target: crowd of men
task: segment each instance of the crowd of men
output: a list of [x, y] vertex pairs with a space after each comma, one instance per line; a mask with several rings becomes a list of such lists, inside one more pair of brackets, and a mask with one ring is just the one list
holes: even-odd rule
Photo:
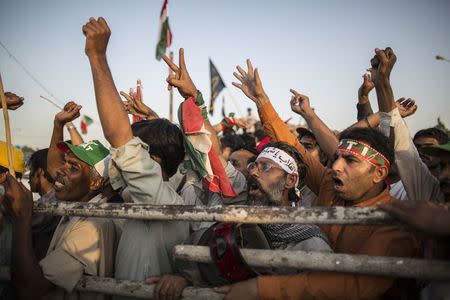
[[[111, 32], [104, 18], [91, 19], [82, 27], [86, 40], [85, 51], [91, 67], [98, 112], [104, 136], [110, 145], [109, 150], [97, 140], [84, 142], [72, 122], [80, 115], [81, 106], [71, 101], [56, 115], [49, 147], [35, 152], [28, 161], [30, 191], [19, 181], [25, 169], [19, 150], [14, 149], [15, 178], [7, 172], [6, 143], [1, 144], [0, 245], [0, 264], [11, 266], [11, 280], [0, 282], [0, 299], [101, 299], [107, 295], [75, 291], [75, 287], [83, 276], [90, 275], [155, 284], [154, 299], [179, 299], [187, 286], [213, 287], [227, 299], [419, 299], [443, 299], [450, 294], [449, 283], [346, 273], [309, 271], [285, 268], [250, 270], [246, 276], [241, 275], [249, 268], [245, 263], [225, 271], [223, 265], [190, 263], [173, 259], [172, 251], [176, 244], [209, 245], [220, 232], [238, 228], [250, 245], [259, 248], [434, 259], [448, 259], [450, 231], [450, 146], [448, 134], [436, 128], [422, 129], [412, 138], [405, 119], [415, 113], [417, 106], [413, 99], [395, 99], [389, 76], [396, 62], [396, 56], [392, 48], [376, 49], [358, 92], [357, 122], [341, 132], [332, 131], [315, 113], [308, 97], [292, 89], [291, 110], [305, 119], [308, 128], [292, 129], [280, 118], [263, 86], [258, 70], [248, 59], [245, 68], [237, 65], [235, 86], [257, 105], [260, 122], [250, 112], [247, 119], [225, 118], [220, 124], [212, 125], [208, 118], [202, 95], [189, 75], [182, 48], [179, 52], [179, 65], [163, 57], [173, 72], [166, 80], [170, 88], [175, 88], [185, 100], [180, 109], [180, 126], [160, 117], [153, 110], [130, 94], [118, 92], [108, 65], [106, 51]], [[351, 207], [378, 207], [401, 221], [404, 225], [370, 226], [283, 224], [240, 225], [204, 222], [122, 220], [111, 218], [56, 216], [33, 214], [33, 192], [39, 194], [42, 204], [58, 201], [100, 203], [129, 203], [159, 205], [193, 205], [197, 206], [236, 205], [286, 207], [342, 206]], [[6, 95], [8, 109], [19, 109], [24, 99], [8, 91]], [[375, 88], [379, 112], [373, 112], [368, 95]], [[143, 120], [130, 125], [129, 114], [139, 116]], [[70, 133], [70, 140], [64, 140], [64, 128]], [[243, 128], [243, 134], [236, 134], [235, 128]]]

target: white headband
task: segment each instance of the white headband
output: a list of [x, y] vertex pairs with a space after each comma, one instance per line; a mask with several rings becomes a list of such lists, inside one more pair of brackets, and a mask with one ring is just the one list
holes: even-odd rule
[[266, 158], [271, 160], [277, 164], [278, 166], [289, 174], [294, 174], [294, 173], [298, 175], [298, 170], [296, 161], [292, 158], [289, 154], [282, 150], [274, 147], [267, 147], [258, 155], [257, 160], [261, 158]]

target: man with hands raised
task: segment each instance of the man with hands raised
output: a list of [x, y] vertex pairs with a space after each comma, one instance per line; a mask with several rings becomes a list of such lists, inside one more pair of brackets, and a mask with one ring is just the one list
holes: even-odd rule
[[[0, 180], [6, 191], [4, 196], [0, 197], [0, 201], [4, 206], [11, 220], [13, 231], [11, 272], [13, 284], [16, 288], [16, 298], [21, 299], [39, 299], [45, 295], [50, 299], [81, 299], [104, 298], [90, 293], [72, 293], [73, 289], [84, 274], [107, 277], [112, 276], [113, 266], [113, 255], [115, 236], [115, 228], [112, 221], [104, 218], [62, 217], [54, 233], [45, 257], [39, 261], [33, 252], [32, 231], [32, 217], [33, 201], [31, 192], [9, 174], [5, 174]], [[90, 202], [97, 203], [106, 201], [101, 192], [105, 178], [102, 165], [109, 151], [98, 141], [93, 141], [77, 146], [63, 142], [63, 127], [65, 123], [71, 121], [79, 115], [80, 106], [70, 101], [55, 118], [54, 129], [48, 156], [48, 169], [55, 181], [54, 185], [56, 201]]]
[[[297, 148], [307, 168], [305, 180], [308, 187], [319, 196], [317, 200], [319, 206], [347, 206], [372, 207], [379, 203], [390, 203], [394, 200], [389, 194], [389, 190], [384, 182], [389, 172], [389, 168], [394, 160], [393, 150], [389, 147], [387, 138], [373, 129], [352, 129], [342, 132], [331, 169], [326, 168], [308, 153], [286, 126], [276, 112], [263, 88], [258, 72], [248, 59], [246, 72], [240, 66], [234, 75], [241, 83], [232, 83], [242, 90], [257, 106], [264, 129], [272, 140], [286, 142]], [[297, 275], [287, 276], [263, 276], [220, 289], [227, 294], [227, 299], [258, 299], [293, 298], [291, 299], [375, 299], [385, 296], [395, 294], [400, 283], [399, 279], [364, 275], [334, 273], [330, 272], [305, 272]], [[392, 226], [385, 227], [328, 225], [322, 227], [327, 234], [335, 253], [345, 253], [384, 256], [394, 256], [409, 257], [417, 254], [418, 244], [414, 237], [403, 228]], [[301, 105], [308, 98], [296, 92], [291, 102], [292, 109], [300, 111], [306, 108]]]
[[[132, 202], [159, 205], [183, 205], [184, 201], [168, 183], [169, 177], [173, 176], [184, 157], [183, 137], [179, 128], [165, 119], [146, 120], [130, 125], [127, 113], [116, 88], [106, 58], [106, 50], [111, 32], [105, 20], [101, 17], [96, 20], [92, 17], [83, 27], [83, 31], [86, 37], [86, 46], [85, 50], [91, 66], [94, 84], [97, 106], [104, 135], [111, 145], [110, 181], [114, 189], [124, 188], [130, 196]], [[182, 243], [188, 236], [188, 223], [173, 221], [168, 222], [127, 220], [124, 225], [116, 256], [115, 277], [119, 279], [136, 280], [143, 281], [152, 276], [159, 276], [163, 274], [173, 273], [172, 249], [174, 245]], [[185, 279], [174, 282], [172, 280], [170, 286], [182, 288], [164, 288], [162, 293], [180, 293], [186, 284]], [[163, 285], [158, 286], [155, 295], [159, 295], [160, 288], [168, 286], [167, 280], [162, 280]], [[128, 101], [127, 94], [122, 94]]]

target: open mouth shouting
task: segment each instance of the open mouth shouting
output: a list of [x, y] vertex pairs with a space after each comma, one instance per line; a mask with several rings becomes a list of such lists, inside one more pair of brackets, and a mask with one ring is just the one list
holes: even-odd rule
[[247, 183], [247, 187], [248, 195], [254, 197], [256, 197], [261, 196], [264, 192], [261, 185], [255, 177], [249, 176]]
[[333, 175], [332, 178], [334, 182], [334, 187], [335, 191], [340, 192], [343, 190], [344, 184], [342, 180], [336, 175]]
[[60, 190], [64, 189], [64, 188], [66, 184], [65, 180], [61, 175], [57, 175], [55, 179], [54, 186], [54, 187], [56, 191], [60, 191]]

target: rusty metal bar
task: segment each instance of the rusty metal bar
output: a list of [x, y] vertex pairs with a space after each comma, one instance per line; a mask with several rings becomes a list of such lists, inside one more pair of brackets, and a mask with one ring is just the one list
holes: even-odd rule
[[[153, 299], [153, 295], [155, 284], [146, 284], [143, 282], [124, 280], [119, 280], [111, 278], [107, 278], [92, 276], [83, 276], [74, 289], [80, 292], [94, 292], [103, 294], [124, 296], [138, 298]], [[224, 295], [216, 293], [211, 288], [200, 288], [188, 287], [183, 290], [182, 299], [218, 300], [223, 299]], [[10, 279], [10, 270], [8, 266], [0, 266], [0, 281], [6, 281]]]
[[[242, 249], [241, 252], [248, 265], [258, 267], [293, 268], [303, 270], [323, 271], [364, 274], [393, 277], [444, 280], [450, 280], [450, 261], [445, 261], [408, 258], [342, 254], [315, 252], [276, 250]], [[206, 263], [213, 263], [209, 247], [203, 246], [177, 245], [174, 249], [174, 257], [178, 259]]]
[[172, 220], [250, 223], [258, 224], [267, 223], [325, 224], [389, 225], [396, 223], [388, 214], [375, 208], [343, 207], [316, 207], [312, 208], [292, 207], [221, 206], [205, 207], [173, 205], [161, 206], [138, 204], [112, 204], [106, 203], [102, 204], [88, 203], [62, 202], [42, 203], [36, 202], [34, 206], [34, 212], [43, 214], [56, 215], [96, 217], [153, 220]]

